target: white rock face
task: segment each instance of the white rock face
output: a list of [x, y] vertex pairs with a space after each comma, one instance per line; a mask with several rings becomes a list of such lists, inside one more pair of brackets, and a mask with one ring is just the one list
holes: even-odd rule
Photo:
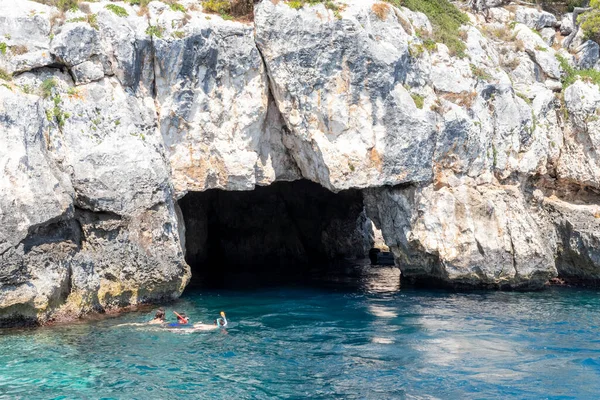
[[321, 5], [297, 11], [282, 2], [277, 4], [267, 1], [259, 4], [256, 11], [256, 41], [266, 64], [275, 101], [290, 132], [284, 136], [284, 142], [304, 176], [332, 190], [399, 184], [404, 182], [428, 180], [431, 175], [431, 165], [423, 160], [431, 160], [435, 130], [431, 116], [416, 106], [404, 85], [408, 68], [409, 36], [398, 19], [407, 17], [390, 12], [385, 20], [380, 20], [372, 11], [369, 4], [353, 4], [344, 11], [344, 19], [338, 21], [331, 12]]
[[525, 209], [522, 196], [517, 187], [485, 185], [473, 186], [462, 185], [457, 187], [436, 189], [432, 186], [403, 189], [373, 189], [368, 191], [366, 202], [369, 214], [378, 216], [375, 223], [381, 227], [386, 241], [400, 261], [404, 277], [415, 280], [436, 279], [440, 282], [469, 286], [480, 284], [491, 287], [540, 287], [556, 274], [552, 249], [534, 220]]
[[[139, 151], [139, 145], [129, 149], [120, 142], [104, 138], [104, 147], [98, 137], [91, 138], [66, 122], [61, 131], [47, 125], [43, 102], [37, 96], [15, 94], [2, 86], [0, 95], [1, 139], [3, 143], [0, 162], [8, 172], [1, 181], [0, 220], [4, 229], [0, 235], [0, 302], [0, 319], [13, 318], [42, 321], [65, 313], [72, 316], [85, 311], [106, 309], [158, 298], [178, 296], [189, 278], [189, 271], [183, 260], [183, 254], [178, 244], [177, 223], [174, 206], [165, 181], [161, 200], [139, 201], [145, 182], [135, 171], [145, 172], [144, 164], [129, 165], [126, 160], [127, 154], [139, 157], [137, 162], [147, 162], [152, 157]], [[117, 198], [116, 192], [131, 193], [132, 197]], [[164, 180], [166, 176], [165, 164], [159, 156], [160, 164]], [[105, 150], [111, 145], [120, 147], [121, 152]], [[101, 191], [94, 193], [88, 192], [92, 185]], [[157, 181], [152, 190], [153, 194], [160, 186]], [[94, 102], [92, 107], [99, 107], [101, 102]], [[110, 156], [114, 157], [110, 164], [106, 163]], [[95, 164], [102, 160], [103, 168]], [[102, 95], [104, 102], [111, 97]]]
[[274, 152], [268, 138], [263, 134], [267, 121], [269, 98], [266, 72], [252, 35], [252, 28], [238, 23], [216, 24], [211, 21], [198, 19], [193, 31], [185, 39], [168, 41], [155, 39], [156, 77], [156, 89], [159, 108], [161, 132], [168, 151], [173, 172], [175, 189], [180, 193], [216, 188], [231, 190], [250, 190], [257, 184], [269, 184], [279, 177], [271, 171], [278, 171], [292, 162], [268, 156]]
[[596, 204], [575, 204], [552, 196], [543, 200], [544, 208], [552, 215], [558, 237], [559, 248], [556, 266], [561, 276], [574, 281], [593, 281], [600, 278], [600, 255], [598, 251], [600, 243], [600, 218], [599, 220], [600, 210]]
[[[560, 53], [571, 66], [590, 68], [598, 64], [598, 45], [579, 36], [572, 46], [582, 45], [575, 56], [550, 47], [558, 23], [554, 16], [526, 7], [493, 8], [484, 16], [470, 15], [471, 24], [460, 29], [466, 57], [456, 57], [447, 46], [423, 41], [435, 29], [424, 14], [380, 4], [373, 0], [347, 0], [338, 15], [321, 4], [295, 10], [282, 1], [264, 0], [256, 5], [254, 26], [189, 9], [185, 14], [155, 0], [144, 15], [138, 6], [117, 2], [128, 14], [118, 17], [101, 1], [87, 4], [90, 14], [70, 10], [62, 21], [56, 9], [32, 1], [0, 2], [0, 60], [3, 76], [13, 75], [12, 80], [0, 80], [0, 236], [0, 321], [40, 321], [179, 295], [191, 275], [184, 259], [183, 225], [176, 201], [186, 193], [216, 188], [238, 192], [279, 181], [309, 179], [335, 192], [354, 187], [364, 191], [367, 215], [381, 232], [377, 246], [391, 248], [405, 277], [423, 282], [493, 288], [539, 288], [558, 274], [573, 279], [599, 279], [598, 240], [592, 219], [599, 186], [600, 89], [582, 79], [563, 89], [564, 73], [556, 56]], [[340, 238], [330, 237], [328, 244], [342, 243]]]
[[596, 85], [578, 81], [565, 90], [564, 98], [566, 107], [569, 113], [569, 123], [564, 131], [564, 146], [558, 164], [557, 172], [560, 178], [566, 180], [596, 187], [600, 187], [600, 93]]

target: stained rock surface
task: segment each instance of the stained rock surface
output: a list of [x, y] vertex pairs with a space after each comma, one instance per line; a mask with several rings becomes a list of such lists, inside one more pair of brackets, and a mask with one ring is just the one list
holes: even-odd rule
[[[62, 14], [55, 8], [27, 0], [0, 4], [0, 134], [0, 323], [41, 322], [181, 295], [191, 275], [186, 261], [185, 224], [178, 202], [188, 193], [212, 190], [245, 191], [283, 181], [307, 179], [332, 192], [356, 190], [364, 200], [363, 236], [355, 231], [356, 217], [320, 234], [327, 254], [350, 254], [345, 236], [372, 237], [370, 218], [393, 253], [404, 278], [417, 282], [469, 287], [537, 289], [556, 276], [594, 283], [600, 276], [598, 224], [599, 206], [600, 89], [585, 78], [563, 87], [565, 61], [573, 68], [600, 68], [597, 43], [585, 41], [581, 33], [563, 50], [564, 35], [577, 29], [569, 15], [557, 16], [526, 7], [503, 7], [504, 1], [479, 2], [486, 15], [470, 14], [459, 35], [466, 48], [461, 57], [442, 43], [434, 45], [424, 39], [435, 28], [424, 14], [372, 0], [343, 0], [336, 12], [321, 4], [292, 8], [284, 1], [263, 0], [255, 6], [254, 22], [235, 22], [207, 13], [194, 1], [181, 1], [186, 13], [154, 0], [145, 11], [130, 3], [98, 1]], [[119, 5], [126, 13], [119, 16], [106, 5]], [[188, 243], [189, 248], [201, 253], [203, 249]]]

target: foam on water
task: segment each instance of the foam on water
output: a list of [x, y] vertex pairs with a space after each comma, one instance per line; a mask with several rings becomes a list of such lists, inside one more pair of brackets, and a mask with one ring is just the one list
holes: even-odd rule
[[440, 291], [404, 290], [388, 293], [359, 290], [343, 290], [339, 288], [275, 288], [246, 291], [188, 292], [176, 303], [165, 306], [170, 316], [172, 310], [185, 311], [194, 322], [211, 323], [222, 309], [226, 311], [231, 324], [226, 331], [203, 332], [169, 331], [159, 327], [117, 326], [150, 320], [152, 313], [131, 313], [115, 318], [64, 326], [0, 333], [0, 398], [130, 398], [149, 399], [182, 398], [470, 398], [597, 398], [600, 391], [600, 297], [595, 290], [553, 289], [535, 293], [455, 293]]

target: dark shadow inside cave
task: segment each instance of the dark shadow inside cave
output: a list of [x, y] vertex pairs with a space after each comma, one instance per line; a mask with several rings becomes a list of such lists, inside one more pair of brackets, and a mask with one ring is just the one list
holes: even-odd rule
[[303, 281], [316, 271], [321, 271], [368, 259], [368, 252], [372, 245], [369, 222], [363, 210], [363, 198], [360, 190], [350, 190], [334, 193], [313, 182], [303, 180], [291, 182], [278, 182], [266, 187], [258, 187], [251, 191], [226, 191], [213, 189], [203, 192], [190, 192], [179, 201], [186, 229], [185, 239], [186, 259], [192, 270], [191, 287], [245, 287], [274, 283]]

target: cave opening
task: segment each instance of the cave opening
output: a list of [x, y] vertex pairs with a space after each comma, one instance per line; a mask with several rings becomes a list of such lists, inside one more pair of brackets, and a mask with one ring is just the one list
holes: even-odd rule
[[362, 191], [358, 190], [348, 190], [334, 193], [311, 181], [302, 180], [290, 182], [277, 182], [269, 186], [258, 187], [251, 191], [228, 191], [213, 189], [202, 192], [189, 192], [179, 202], [185, 226], [185, 238], [186, 260], [192, 271], [192, 279], [188, 287], [246, 287], [285, 282], [297, 283], [310, 278], [312, 274], [359, 263], [369, 263], [369, 251], [373, 245], [372, 225], [364, 211]]

